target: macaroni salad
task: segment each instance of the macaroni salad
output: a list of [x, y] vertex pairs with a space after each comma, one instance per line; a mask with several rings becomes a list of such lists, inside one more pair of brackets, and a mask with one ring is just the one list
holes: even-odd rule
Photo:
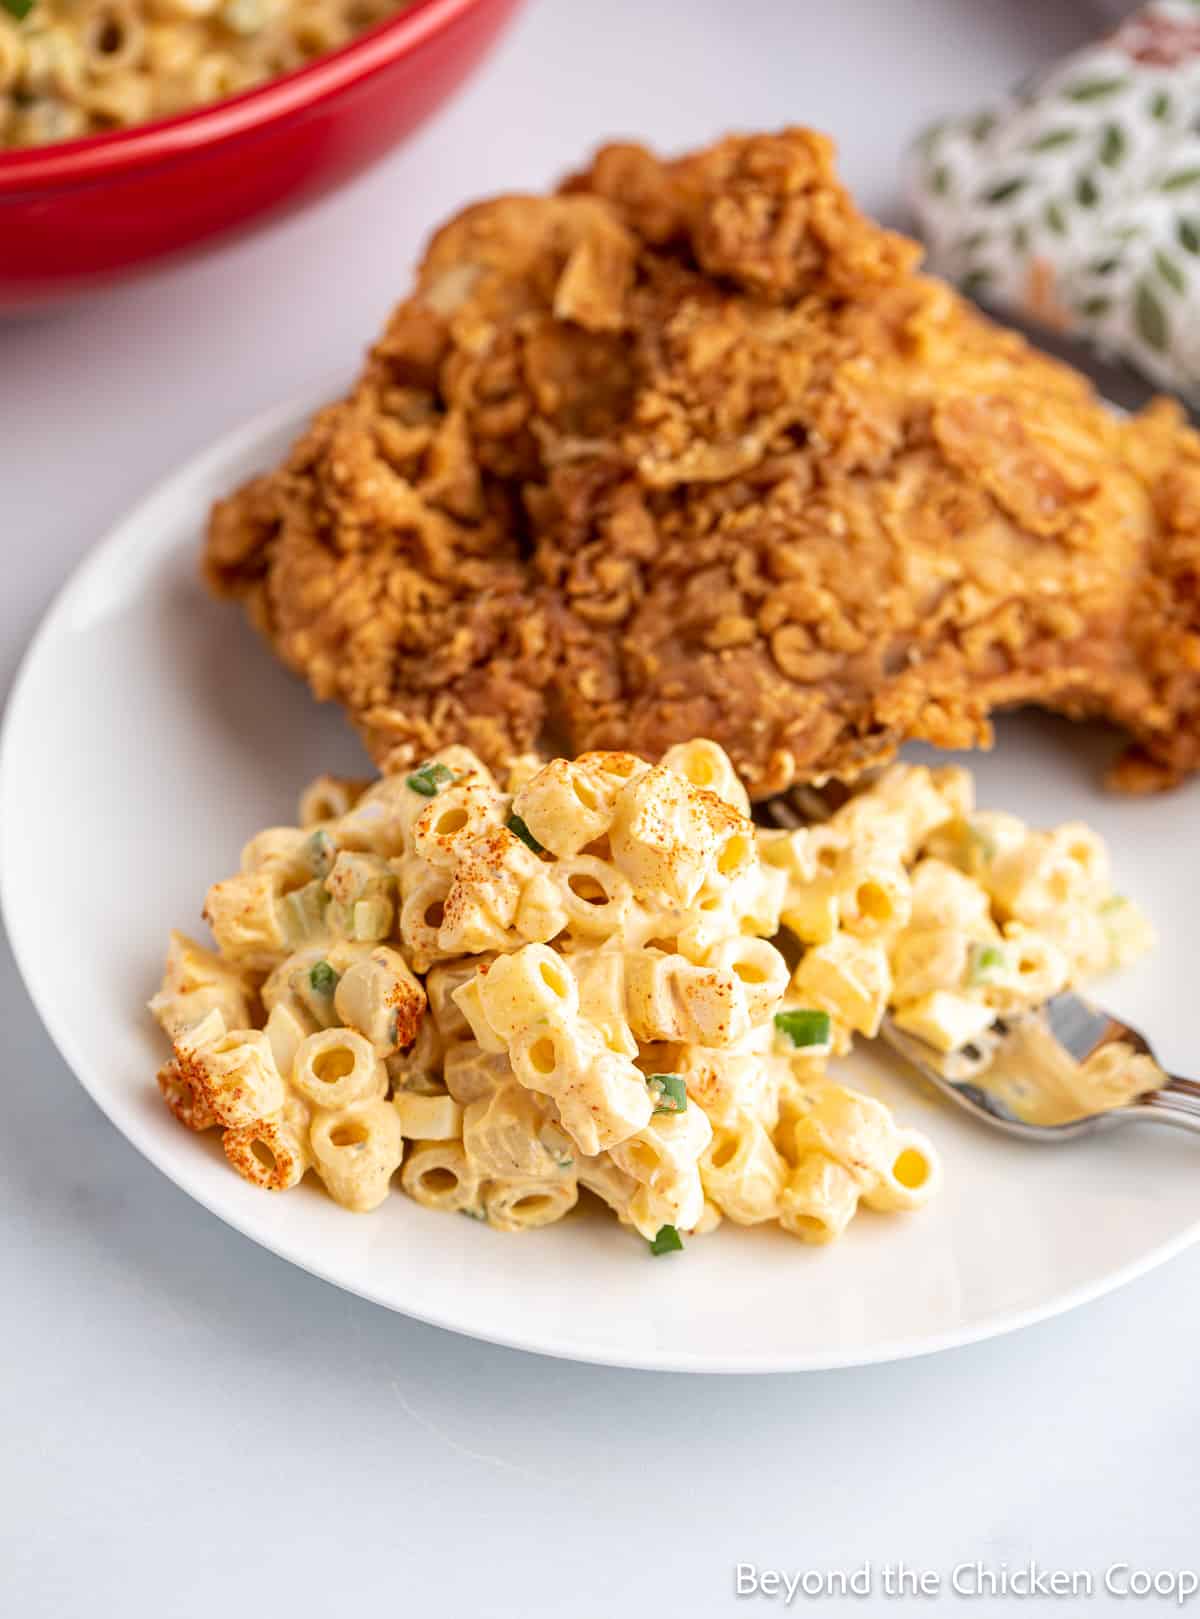
[[[338, 1203], [365, 1212], [385, 1200], [394, 1178], [418, 1202], [514, 1231], [554, 1222], [588, 1189], [662, 1254], [721, 1223], [775, 1222], [807, 1243], [838, 1237], [858, 1210], [915, 1210], [935, 1193], [941, 1173], [935, 1147], [876, 1099], [840, 1084], [826, 1069], [857, 1034], [873, 1036], [889, 1006], [900, 1024], [945, 1051], [974, 1039], [989, 1023], [1141, 948], [1148, 932], [1134, 908], [1112, 898], [1101, 843], [1083, 826], [1036, 834], [1009, 816], [975, 814], [966, 772], [897, 766], [823, 823], [792, 832], [758, 830], [728, 757], [700, 739], [670, 749], [657, 766], [624, 752], [515, 762], [503, 789], [475, 756], [459, 746], [372, 785], [322, 777], [302, 797], [299, 827], [267, 828], [247, 844], [238, 874], [211, 887], [205, 908], [215, 952], [176, 932], [152, 1010], [174, 1043], [157, 1080], [168, 1107], [190, 1129], [218, 1129], [232, 1167], [259, 1187], [285, 1191], [312, 1169]], [[1085, 1078], [1108, 1098], [1147, 1077], [1124, 1070]]]
[[1000, 1049], [1008, 1058], [987, 1069], [986, 1086], [1029, 1123], [1058, 1124], [1120, 1106], [1163, 1083], [1163, 1073], [1151, 1059], [1115, 1042], [1079, 1066], [1019, 1020], [1051, 997], [1135, 959], [1154, 943], [1149, 923], [1134, 903], [1113, 891], [1108, 853], [1097, 833], [1078, 821], [1040, 832], [1010, 813], [974, 810], [972, 777], [962, 769], [894, 766], [825, 821], [793, 832], [758, 832], [761, 857], [788, 873], [788, 891], [781, 911], [784, 926], [809, 947], [794, 976], [792, 989], [832, 1014], [834, 1052], [847, 1051], [852, 1033], [874, 1035], [886, 1010], [897, 1026], [944, 1055], [974, 1046], [1003, 1018], [1021, 1037]]
[[20, 21], [0, 5], [0, 147], [26, 147], [68, 140], [166, 117], [240, 93], [338, 47], [406, 5], [409, 0], [36, 0]]

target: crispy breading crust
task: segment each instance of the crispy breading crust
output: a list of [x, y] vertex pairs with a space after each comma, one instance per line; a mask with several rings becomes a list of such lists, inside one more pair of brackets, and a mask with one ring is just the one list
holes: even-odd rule
[[626, 749], [650, 755], [695, 734], [720, 741], [759, 798], [799, 780], [858, 774], [912, 736], [955, 748], [989, 741], [988, 710], [1021, 702], [1112, 718], [1136, 738], [1115, 779], [1134, 790], [1168, 785], [1200, 765], [1200, 440], [1165, 403], [1128, 422], [1108, 413], [1082, 377], [986, 321], [940, 282], [916, 274], [918, 248], [861, 217], [835, 178], [829, 141], [798, 129], [736, 138], [672, 163], [632, 146], [607, 147], [555, 197], [503, 197], [467, 210], [433, 237], [412, 296], [398, 307], [350, 398], [321, 412], [283, 466], [216, 507], [207, 544], [206, 575], [219, 592], [240, 597], [287, 663], [348, 708], [379, 764], [395, 769], [450, 741], [465, 741], [494, 766], [548, 738], [565, 750]]

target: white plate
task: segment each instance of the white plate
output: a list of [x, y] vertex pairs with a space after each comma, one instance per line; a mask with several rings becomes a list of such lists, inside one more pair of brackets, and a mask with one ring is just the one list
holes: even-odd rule
[[[337, 709], [320, 707], [275, 662], [235, 608], [211, 602], [196, 577], [198, 547], [209, 502], [279, 456], [315, 400], [254, 421], [165, 483], [96, 549], [62, 592], [34, 641], [12, 699], [0, 755], [0, 875], [12, 944], [34, 1001], [60, 1050], [98, 1104], [145, 1156], [206, 1207], [276, 1253], [353, 1292], [432, 1323], [528, 1350], [634, 1367], [730, 1372], [818, 1368], [893, 1359], [965, 1343], [1035, 1321], [1096, 1296], [1170, 1256], [1200, 1235], [1200, 1142], [1144, 1126], [1073, 1146], [1039, 1149], [997, 1137], [924, 1095], [884, 1060], [855, 1058], [859, 1082], [875, 1088], [938, 1142], [947, 1165], [944, 1194], [918, 1216], [860, 1215], [841, 1244], [812, 1250], [773, 1230], [725, 1228], [664, 1259], [608, 1219], [582, 1218], [519, 1239], [422, 1209], [398, 1194], [373, 1216], [348, 1215], [307, 1184], [280, 1198], [253, 1189], [228, 1169], [215, 1137], [186, 1133], [163, 1108], [153, 1081], [163, 1042], [142, 1006], [155, 987], [168, 928], [196, 926], [206, 884], [233, 869], [242, 841], [258, 827], [288, 819], [299, 787], [323, 768], [354, 770], [363, 760]], [[995, 754], [974, 756], [982, 802], [1044, 821], [1083, 816], [1112, 842], [1120, 886], [1146, 902], [1163, 940], [1158, 955], [1105, 987], [1105, 1000], [1151, 1032], [1167, 1065], [1199, 1075], [1200, 786], [1146, 802], [1106, 796], [1097, 778], [1112, 739], [1041, 716], [1005, 722]]]

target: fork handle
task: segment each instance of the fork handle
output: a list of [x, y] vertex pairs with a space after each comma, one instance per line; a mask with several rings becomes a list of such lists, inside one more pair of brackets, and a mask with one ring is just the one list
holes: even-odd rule
[[1115, 1116], [1165, 1124], [1200, 1134], [1200, 1083], [1171, 1075], [1166, 1085], [1157, 1090], [1145, 1093], [1126, 1106], [1114, 1111]]

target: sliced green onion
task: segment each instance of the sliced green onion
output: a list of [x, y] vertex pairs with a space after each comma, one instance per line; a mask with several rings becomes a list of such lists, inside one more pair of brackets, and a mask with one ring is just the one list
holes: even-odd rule
[[436, 761], [431, 761], [424, 764], [406, 778], [406, 783], [409, 788], [423, 797], [431, 798], [437, 795], [441, 787], [456, 779], [455, 774], [446, 765]]
[[680, 1074], [650, 1074], [645, 1081], [655, 1101], [654, 1114], [678, 1114], [686, 1110], [687, 1104], [686, 1082]]
[[1124, 896], [1119, 894], [1112, 894], [1099, 905], [1099, 915], [1110, 915], [1123, 909], [1132, 903]]
[[683, 1250], [684, 1244], [675, 1226], [671, 1224], [664, 1224], [649, 1245], [651, 1254], [656, 1256], [664, 1254]]
[[774, 1025], [779, 1032], [787, 1037], [794, 1048], [807, 1048], [828, 1046], [831, 1042], [832, 1026], [829, 1014], [820, 1010], [796, 1009], [774, 1014]]
[[327, 960], [322, 959], [313, 966], [309, 974], [309, 982], [312, 989], [315, 993], [325, 996], [331, 995], [336, 987], [340, 977]]
[[971, 948], [968, 975], [968, 984], [975, 985], [993, 982], [1007, 971], [1009, 965], [1007, 953], [1002, 947], [991, 944], [974, 944]]
[[545, 852], [544, 847], [535, 837], [522, 817], [514, 813], [509, 815], [506, 823], [509, 830], [531, 849], [536, 855]]
[[18, 21], [23, 20], [32, 9], [35, 0], [0, 0], [0, 4], [12, 16]]

